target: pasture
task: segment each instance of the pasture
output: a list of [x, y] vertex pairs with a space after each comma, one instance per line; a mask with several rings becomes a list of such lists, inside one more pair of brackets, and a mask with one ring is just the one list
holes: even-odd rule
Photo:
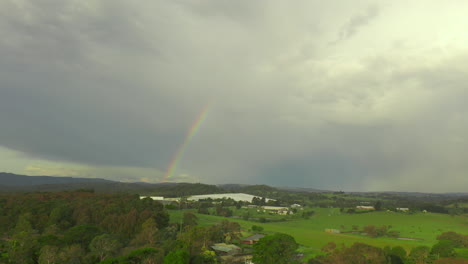
[[[407, 251], [416, 246], [423, 245], [431, 247], [437, 242], [436, 237], [443, 232], [452, 231], [465, 234], [468, 233], [468, 216], [451, 216], [446, 214], [426, 213], [417, 213], [413, 214], [390, 212], [373, 212], [357, 214], [350, 214], [340, 213], [338, 208], [314, 208], [315, 214], [308, 219], [300, 219], [298, 218], [282, 222], [278, 222], [262, 223], [240, 219], [228, 218], [210, 215], [196, 214], [199, 220], [199, 225], [212, 225], [223, 220], [235, 221], [239, 223], [244, 231], [248, 233], [253, 224], [264, 228], [264, 233], [272, 233], [279, 232], [288, 234], [294, 237], [298, 243], [302, 245], [304, 252], [308, 255], [312, 255], [320, 252], [320, 248], [329, 242], [334, 242], [338, 245], [343, 244], [350, 245], [356, 242], [360, 242], [379, 247], [390, 246], [403, 246]], [[344, 231], [351, 231], [353, 225], [358, 226], [360, 231], [365, 226], [369, 225], [380, 226], [384, 225], [391, 226], [390, 230], [395, 230], [400, 232], [400, 237], [423, 239], [421, 240], [403, 240], [395, 238], [386, 237], [372, 238], [364, 235], [349, 233], [342, 233], [336, 234], [326, 233], [325, 229], [329, 228]], [[171, 216], [171, 222], [177, 222], [181, 220], [182, 211], [169, 211]]]

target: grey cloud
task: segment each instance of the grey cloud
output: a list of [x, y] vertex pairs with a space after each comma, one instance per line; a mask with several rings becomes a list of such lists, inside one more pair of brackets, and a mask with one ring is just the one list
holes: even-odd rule
[[[213, 102], [205, 120], [189, 144], [174, 177], [197, 179], [210, 183], [232, 182], [283, 185], [304, 185], [332, 189], [386, 189], [390, 184], [386, 178], [402, 182], [406, 176], [431, 163], [435, 171], [424, 176], [434, 180], [441, 171], [456, 174], [465, 170], [466, 107], [463, 103], [466, 69], [464, 60], [436, 61], [431, 69], [416, 60], [406, 60], [383, 53], [372, 59], [359, 59], [358, 66], [347, 66], [347, 61], [331, 64], [323, 31], [312, 29], [327, 18], [321, 11], [318, 2], [304, 1], [297, 5], [265, 4], [225, 1], [130, 3], [126, 1], [103, 1], [93, 5], [85, 1], [49, 1], [50, 6], [31, 2], [20, 8], [12, 1], [0, 3], [0, 32], [11, 37], [0, 39], [0, 145], [51, 161], [65, 161], [95, 166], [99, 169], [80, 169], [75, 173], [118, 178], [140, 178], [161, 177], [200, 112], [208, 102]], [[352, 19], [342, 30], [342, 38], [349, 38], [379, 14], [378, 9], [372, 9]], [[398, 189], [415, 189], [421, 187], [413, 183]], [[458, 179], [451, 188], [455, 190], [462, 185]], [[332, 3], [325, 7], [331, 10], [340, 6]], [[60, 165], [58, 173], [68, 169]], [[345, 7], [340, 13], [348, 13]]]
[[360, 29], [368, 24], [379, 15], [379, 8], [376, 6], [369, 6], [365, 12], [354, 16], [350, 18], [350, 20], [344, 25], [342, 27], [339, 33], [338, 39], [337, 41], [345, 40], [350, 38], [357, 34]]

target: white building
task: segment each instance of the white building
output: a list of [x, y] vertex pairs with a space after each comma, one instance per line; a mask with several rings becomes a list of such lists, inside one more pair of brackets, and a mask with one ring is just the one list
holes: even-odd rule
[[[243, 193], [225, 193], [223, 194], [214, 194], [198, 195], [194, 195], [187, 198], [187, 200], [196, 201], [209, 198], [214, 200], [217, 199], [221, 199], [226, 198], [226, 199], [230, 198], [236, 201], [252, 202], [253, 197], [261, 198], [263, 197], [261, 197]], [[270, 199], [266, 198], [265, 200], [266, 202], [271, 201], [269, 200], [275, 201], [274, 199]]]
[[160, 196], [140, 196], [140, 199], [149, 198], [154, 199], [152, 200], [160, 201], [164, 200], [164, 197]]
[[375, 210], [374, 206], [356, 206], [356, 209], [367, 210]]
[[265, 209], [263, 210], [268, 211], [276, 213], [282, 215], [287, 215], [289, 213], [289, 209], [288, 207], [272, 206], [263, 206], [262, 209]]

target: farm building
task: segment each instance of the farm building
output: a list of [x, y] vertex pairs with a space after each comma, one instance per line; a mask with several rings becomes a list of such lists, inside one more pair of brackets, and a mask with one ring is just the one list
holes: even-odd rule
[[282, 215], [287, 215], [289, 213], [289, 209], [288, 207], [270, 206], [263, 206], [262, 208], [263, 210], [275, 213]]
[[[213, 194], [199, 195], [195, 195], [188, 197], [189, 202], [190, 201], [196, 201], [206, 199], [214, 199], [212, 200], [219, 199], [224, 199], [222, 198], [228, 199], [232, 199], [236, 201], [252, 202], [253, 197], [261, 198], [263, 197], [261, 197], [243, 193], [225, 193], [223, 194]], [[266, 202], [271, 201], [269, 200], [275, 201], [274, 199], [270, 199], [266, 198], [265, 200]]]
[[151, 199], [156, 201], [164, 205], [167, 205], [172, 204], [176, 205], [178, 204], [178, 200], [174, 198], [165, 198], [161, 196], [140, 196], [140, 199], [151, 198]]
[[150, 198], [154, 200], [159, 201], [164, 200], [164, 197], [160, 196], [140, 196], [140, 199], [149, 198]]
[[367, 210], [375, 210], [374, 206], [356, 206], [356, 209]]
[[266, 235], [260, 234], [257, 234], [250, 236], [242, 240], [243, 245], [244, 244], [247, 244], [251, 245], [257, 243], [260, 239], [264, 237]]
[[217, 243], [210, 247], [219, 255], [235, 255], [240, 253], [241, 252], [241, 248], [237, 246], [232, 244], [221, 243]]
[[334, 229], [325, 229], [326, 234], [327, 233], [338, 234], [340, 233], [340, 230]]

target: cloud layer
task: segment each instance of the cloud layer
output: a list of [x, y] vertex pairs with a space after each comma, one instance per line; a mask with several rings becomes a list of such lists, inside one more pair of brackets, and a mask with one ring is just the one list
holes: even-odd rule
[[130, 2], [126, 1], [46, 1], [8, 0], [0, 3], [0, 32], [4, 37], [0, 41], [0, 151], [16, 157], [0, 163], [5, 171], [53, 174], [61, 173], [126, 180], [159, 181], [196, 118], [208, 103], [213, 103], [206, 119], [189, 144], [173, 179], [214, 183], [256, 183], [350, 190], [462, 191], [468, 185], [467, 168], [468, 105], [463, 102], [468, 95], [468, 38], [463, 33], [468, 24], [466, 3], [457, 1], [415, 1], [410, 4], [400, 0], [376, 5], [376, 1], [326, 1], [297, 1], [294, 5], [279, 1], [261, 2], [223, 0]]

